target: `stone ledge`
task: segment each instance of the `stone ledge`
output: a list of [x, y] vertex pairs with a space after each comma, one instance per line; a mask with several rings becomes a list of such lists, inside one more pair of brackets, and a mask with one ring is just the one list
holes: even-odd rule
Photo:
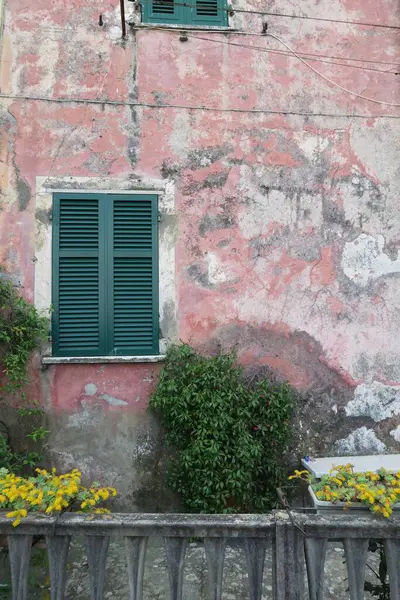
[[241, 33], [237, 28], [226, 26], [210, 26], [180, 25], [172, 23], [168, 24], [140, 23], [128, 22], [128, 24], [132, 30], [170, 30], [172, 29], [178, 31], [191, 31], [195, 32], [197, 31], [202, 32], [213, 33]]
[[43, 365], [72, 364], [93, 364], [116, 363], [154, 363], [163, 362], [167, 356], [163, 354], [158, 355], [138, 356], [105, 356], [83, 357], [65, 357], [43, 356], [41, 361]]

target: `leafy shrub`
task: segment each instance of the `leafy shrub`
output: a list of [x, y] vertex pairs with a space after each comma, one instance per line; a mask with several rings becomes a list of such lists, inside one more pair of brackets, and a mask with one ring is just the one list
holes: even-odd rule
[[243, 368], [236, 364], [234, 354], [220, 354], [210, 357], [202, 356], [186, 344], [169, 348], [165, 364], [161, 371], [158, 385], [150, 400], [150, 406], [160, 415], [166, 431], [165, 436], [166, 443], [176, 449], [176, 455], [171, 461], [168, 472], [168, 485], [181, 496], [185, 508], [190, 512], [214, 513], [229, 512], [263, 512], [276, 506], [277, 499], [276, 488], [284, 481], [286, 474], [283, 458], [290, 434], [293, 397], [290, 387], [284, 383], [273, 383], [266, 379], [246, 384]]

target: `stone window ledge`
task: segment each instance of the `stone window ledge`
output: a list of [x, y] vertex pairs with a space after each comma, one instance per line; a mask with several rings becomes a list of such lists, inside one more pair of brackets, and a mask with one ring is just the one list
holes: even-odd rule
[[198, 31], [202, 32], [229, 33], [234, 33], [239, 31], [238, 29], [231, 27], [227, 26], [187, 25], [181, 25], [173, 23], [169, 24], [164, 23], [160, 24], [150, 23], [139, 23], [127, 22], [133, 30], [137, 29], [148, 30], [174, 29], [178, 31]]
[[155, 363], [162, 362], [166, 359], [164, 354], [159, 355], [137, 356], [105, 356], [83, 357], [65, 357], [43, 356], [42, 359], [42, 364], [48, 366], [48, 365], [67, 364], [84, 364], [125, 363]]

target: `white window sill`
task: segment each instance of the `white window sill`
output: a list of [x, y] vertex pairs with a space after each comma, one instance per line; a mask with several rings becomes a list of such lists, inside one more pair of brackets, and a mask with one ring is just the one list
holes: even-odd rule
[[207, 32], [228, 33], [234, 33], [239, 31], [235, 28], [227, 26], [187, 25], [181, 25], [173, 23], [168, 24], [164, 23], [159, 24], [153, 23], [139, 23], [129, 22], [129, 24], [132, 29], [151, 29], [155, 30], [166, 29], [174, 29], [180, 31], [203, 31]]
[[116, 363], [154, 363], [163, 362], [165, 359], [165, 355], [161, 354], [160, 355], [138, 356], [106, 356], [84, 357], [64, 357], [42, 356], [42, 364], [45, 365], [70, 364], [93, 364]]

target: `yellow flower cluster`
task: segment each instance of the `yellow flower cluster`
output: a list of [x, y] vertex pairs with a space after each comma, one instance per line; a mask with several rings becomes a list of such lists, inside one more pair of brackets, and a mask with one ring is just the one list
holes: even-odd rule
[[28, 512], [41, 512], [47, 514], [58, 513], [75, 507], [84, 512], [95, 512], [99, 514], [109, 512], [107, 508], [93, 508], [117, 494], [116, 489], [109, 487], [100, 487], [98, 483], [93, 483], [89, 488], [81, 485], [81, 473], [77, 468], [66, 474], [58, 475], [55, 468], [50, 472], [44, 469], [36, 469], [37, 476], [26, 478], [17, 476], [4, 469], [0, 469], [0, 509], [12, 509], [5, 515], [13, 521], [13, 526], [17, 526], [23, 518], [27, 516]]
[[295, 470], [293, 475], [289, 476], [288, 478], [289, 480], [296, 479], [300, 479], [304, 480], [308, 482], [309, 476], [310, 476], [310, 472], [308, 470], [304, 470], [298, 471], [300, 470]]
[[400, 471], [394, 473], [381, 469], [377, 472], [369, 471], [365, 473], [354, 472], [352, 464], [333, 466], [329, 474], [324, 476], [318, 481], [311, 477], [308, 471], [296, 471], [289, 479], [295, 478], [304, 480], [311, 485], [319, 500], [334, 502], [345, 502], [345, 510], [354, 502], [360, 502], [367, 505], [373, 513], [380, 514], [388, 519], [392, 513], [393, 505], [400, 502]]

